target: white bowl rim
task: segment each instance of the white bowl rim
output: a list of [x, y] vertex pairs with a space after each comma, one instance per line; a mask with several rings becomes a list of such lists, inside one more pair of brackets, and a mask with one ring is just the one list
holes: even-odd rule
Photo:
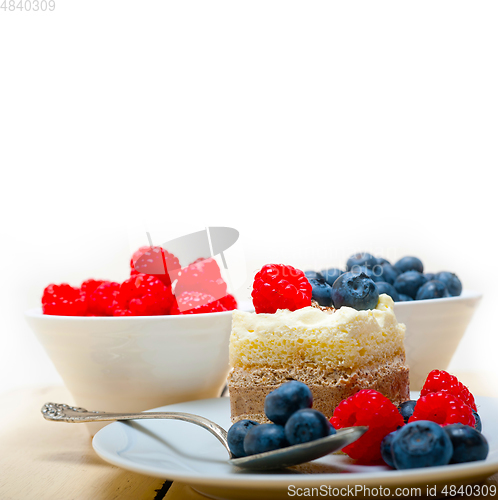
[[165, 320], [167, 318], [172, 321], [176, 321], [172, 318], [194, 318], [201, 319], [206, 317], [231, 316], [233, 311], [232, 310], [206, 313], [175, 315], [161, 315], [139, 316], [73, 316], [53, 315], [43, 314], [41, 307], [26, 310], [24, 315], [29, 318], [35, 318], [44, 320], [65, 321], [71, 320], [88, 321], [126, 321], [128, 322], [133, 321], [137, 322]]
[[451, 302], [469, 299], [478, 299], [482, 298], [483, 294], [479, 292], [471, 290], [463, 290], [460, 296], [456, 296], [446, 297], [431, 299], [424, 299], [408, 301], [404, 301], [394, 302], [395, 306], [413, 304], [433, 304], [440, 303]]
[[[95, 321], [150, 321], [167, 318], [190, 317], [199, 318], [217, 316], [231, 315], [233, 311], [225, 311], [195, 314], [175, 315], [136, 316], [77, 316], [47, 315], [43, 314], [41, 307], [36, 307], [28, 310], [24, 313], [26, 317], [35, 318], [40, 318], [56, 320], [68, 320]], [[396, 307], [410, 307], [414, 304], [432, 304], [464, 300], [469, 299], [480, 299], [484, 295], [480, 292], [469, 290], [463, 290], [461, 295], [449, 297], [398, 302], [394, 303]], [[243, 311], [245, 309], [237, 309]]]
[[[440, 303], [460, 301], [468, 299], [473, 299], [477, 300], [483, 297], [483, 293], [471, 290], [463, 290], [461, 295], [449, 297], [433, 299], [429, 299], [406, 301], [402, 301], [394, 302], [396, 308], [403, 307], [414, 307], [411, 305], [416, 304], [420, 305], [423, 304], [435, 304]], [[239, 304], [240, 307], [239, 310], [247, 312], [254, 312], [254, 308], [251, 301], [240, 301]]]

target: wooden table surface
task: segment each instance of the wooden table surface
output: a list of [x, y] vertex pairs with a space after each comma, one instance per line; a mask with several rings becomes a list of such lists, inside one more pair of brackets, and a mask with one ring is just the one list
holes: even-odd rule
[[[206, 498], [195, 492], [188, 486], [130, 472], [111, 465], [100, 459], [93, 451], [89, 434], [84, 425], [56, 423], [45, 421], [39, 412], [43, 404], [50, 401], [75, 404], [67, 390], [62, 387], [33, 387], [20, 389], [0, 395], [0, 500], [115, 500], [198, 500]], [[469, 373], [456, 373], [459, 377], [475, 394], [498, 397], [497, 375]], [[488, 484], [498, 484], [498, 473], [487, 480]]]

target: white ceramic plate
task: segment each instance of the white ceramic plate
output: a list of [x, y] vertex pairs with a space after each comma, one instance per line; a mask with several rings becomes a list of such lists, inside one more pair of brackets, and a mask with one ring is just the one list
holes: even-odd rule
[[[342, 491], [343, 496], [369, 496], [368, 488], [383, 488], [383, 495], [378, 492], [375, 496], [387, 496], [386, 487], [392, 496], [427, 496], [427, 488], [467, 485], [475, 483], [488, 477], [498, 470], [498, 398], [476, 397], [478, 410], [483, 422], [483, 433], [490, 444], [490, 453], [485, 461], [405, 471], [395, 471], [383, 466], [358, 466], [345, 455], [333, 455], [281, 472], [256, 473], [240, 470], [228, 464], [226, 450], [210, 433], [196, 426], [183, 422], [167, 420], [147, 420], [124, 423], [118, 422], [108, 425], [97, 433], [93, 440], [93, 446], [98, 455], [111, 464], [136, 472], [171, 480], [177, 480], [190, 485], [199, 492], [211, 498], [226, 499], [263, 500], [304, 496], [306, 492], [297, 488], [318, 488], [314, 496], [338, 496], [341, 488], [351, 489]], [[207, 417], [228, 429], [230, 425], [228, 398], [217, 398], [176, 404], [163, 407], [156, 410], [189, 412]], [[403, 488], [421, 488], [420, 492], [413, 490], [407, 495], [402, 493]], [[412, 394], [413, 399], [419, 394]]]

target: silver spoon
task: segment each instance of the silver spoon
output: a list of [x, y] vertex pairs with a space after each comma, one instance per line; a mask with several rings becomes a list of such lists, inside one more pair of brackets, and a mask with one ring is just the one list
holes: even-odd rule
[[227, 431], [217, 424], [201, 416], [187, 413], [175, 412], [112, 413], [93, 411], [89, 411], [83, 408], [69, 406], [65, 404], [47, 403], [40, 409], [45, 419], [53, 421], [59, 421], [73, 423], [84, 423], [102, 421], [115, 421], [149, 419], [173, 419], [192, 423], [204, 428], [213, 434], [226, 448], [230, 457], [229, 463], [236, 466], [247, 469], [274, 469], [296, 465], [317, 459], [340, 449], [354, 442], [367, 431], [369, 427], [361, 426], [339, 429], [336, 434], [305, 443], [267, 452], [239, 458], [234, 457], [230, 450], [227, 439]]

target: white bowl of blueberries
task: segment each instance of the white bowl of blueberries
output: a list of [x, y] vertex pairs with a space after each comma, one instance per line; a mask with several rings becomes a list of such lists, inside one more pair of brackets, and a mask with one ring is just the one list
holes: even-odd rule
[[352, 290], [353, 286], [344, 286], [345, 282], [354, 280], [354, 288], [358, 290], [357, 297], [346, 297], [347, 304], [356, 301], [356, 309], [370, 309], [375, 306], [378, 295], [384, 293], [391, 296], [394, 302], [394, 309], [398, 322], [406, 324], [405, 346], [408, 364], [410, 368], [410, 390], [420, 390], [428, 373], [435, 368], [445, 370], [448, 366], [482, 297], [480, 293], [463, 289], [462, 283], [455, 273], [448, 271], [433, 273], [425, 272], [423, 264], [419, 258], [412, 256], [403, 257], [393, 264], [381, 257], [376, 257], [366, 251], [352, 255], [347, 261], [345, 269], [332, 268], [319, 271], [307, 270], [305, 274], [312, 285], [312, 299], [324, 306], [342, 307], [344, 290]]

